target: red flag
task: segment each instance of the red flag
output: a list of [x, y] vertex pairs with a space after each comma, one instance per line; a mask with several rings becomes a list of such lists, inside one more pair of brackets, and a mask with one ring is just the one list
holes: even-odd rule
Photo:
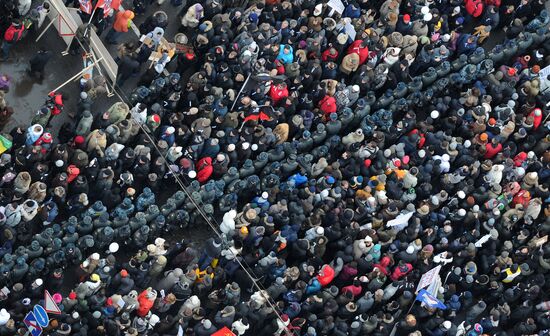
[[104, 12], [104, 17], [110, 16], [109, 15], [112, 10], [119, 10], [121, 2], [121, 0], [98, 0], [98, 1], [95, 8], [102, 8]]
[[254, 114], [249, 116], [244, 119], [244, 122], [246, 122], [250, 120], [257, 120], [266, 121], [270, 121], [271, 119], [266, 113], [262, 112], [258, 113], [260, 114]]
[[235, 335], [229, 328], [225, 327], [223, 327], [223, 328], [217, 331], [210, 336], [235, 336]]

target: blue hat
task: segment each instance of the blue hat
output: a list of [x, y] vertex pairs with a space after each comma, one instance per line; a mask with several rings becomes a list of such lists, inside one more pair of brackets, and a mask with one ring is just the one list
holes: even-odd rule
[[258, 20], [258, 15], [254, 12], [252, 12], [249, 16], [249, 20], [252, 22], [257, 22]]
[[335, 181], [334, 177], [330, 176], [327, 176], [326, 179], [327, 183], [331, 184], [335, 183]]

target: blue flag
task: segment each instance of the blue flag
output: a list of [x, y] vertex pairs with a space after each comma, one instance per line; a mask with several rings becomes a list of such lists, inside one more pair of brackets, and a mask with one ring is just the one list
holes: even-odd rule
[[421, 302], [432, 308], [447, 309], [446, 305], [439, 300], [424, 289], [421, 289], [418, 293], [416, 299], [416, 300]]

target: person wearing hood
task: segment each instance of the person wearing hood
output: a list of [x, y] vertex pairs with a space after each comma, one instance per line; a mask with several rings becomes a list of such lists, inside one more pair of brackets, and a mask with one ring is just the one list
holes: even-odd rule
[[130, 10], [125, 10], [123, 11], [119, 11], [116, 15], [115, 20], [111, 29], [107, 34], [106, 39], [109, 44], [118, 44], [118, 41], [123, 34], [127, 33], [132, 24], [132, 20], [135, 16], [134, 12]]

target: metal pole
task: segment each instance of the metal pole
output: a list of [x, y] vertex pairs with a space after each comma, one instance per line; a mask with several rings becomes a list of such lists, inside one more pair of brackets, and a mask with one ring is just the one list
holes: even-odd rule
[[412, 309], [416, 301], [416, 297], [413, 301], [413, 302], [407, 312], [406, 315], [408, 315]]
[[235, 105], [240, 95], [246, 86], [246, 85], [248, 82], [251, 75], [252, 74], [249, 74], [242, 87], [238, 94], [235, 98], [234, 102], [233, 103], [230, 111], [232, 112]]
[[54, 23], [54, 21], [58, 19], [60, 14], [59, 15], [59, 11], [58, 13], [55, 20], [51, 20], [41, 33], [36, 39], [35, 42], [38, 42], [41, 38], [46, 32]]
[[[86, 67], [78, 73], [73, 76], [65, 82], [63, 83], [55, 89], [50, 92], [54, 92], [57, 91], [70, 82], [74, 80], [80, 76], [86, 71], [90, 68], [94, 66], [97, 63], [95, 62]], [[101, 61], [104, 58], [100, 58], [97, 62]]]

